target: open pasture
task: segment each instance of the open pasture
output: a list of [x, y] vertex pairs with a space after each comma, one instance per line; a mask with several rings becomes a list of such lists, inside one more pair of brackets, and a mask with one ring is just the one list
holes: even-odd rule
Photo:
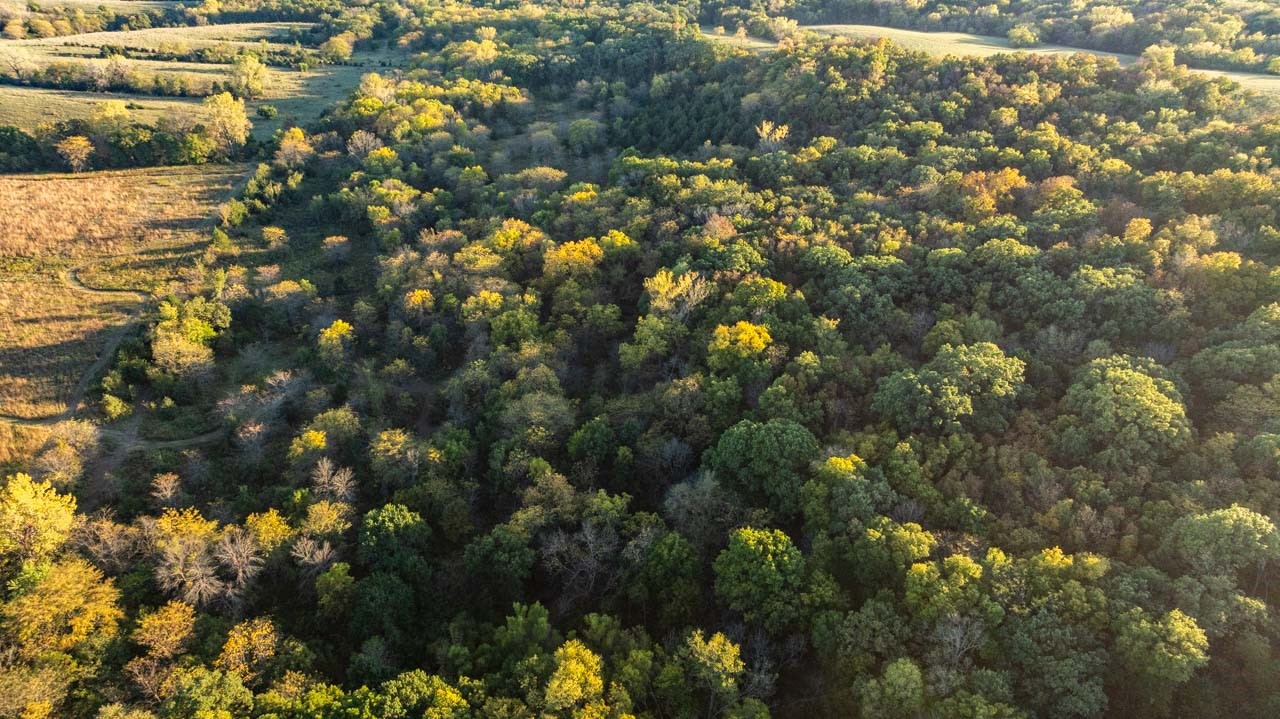
[[[1113, 58], [1123, 66], [1135, 63], [1139, 59], [1133, 55], [1049, 44], [1042, 44], [1026, 48], [1014, 48], [1005, 38], [964, 33], [940, 31], [919, 31], [874, 25], [845, 24], [801, 25], [801, 30], [822, 34], [859, 40], [874, 40], [885, 38], [905, 48], [938, 56], [972, 56], [985, 57], [998, 54], [1023, 52], [1045, 55], [1060, 56], [1080, 53]], [[1256, 73], [1195, 68], [1196, 72], [1232, 80], [1249, 90], [1270, 96], [1280, 95], [1280, 76]], [[709, 37], [757, 52], [766, 52], [777, 47], [778, 43], [757, 37], [735, 36], [731, 34], [719, 35], [707, 33]]]
[[93, 114], [99, 103], [110, 100], [122, 100], [129, 104], [132, 115], [138, 121], [153, 125], [159, 118], [182, 112], [200, 113], [201, 98], [155, 97], [116, 93], [104, 93], [4, 85], [0, 85], [0, 125], [11, 125], [30, 132], [40, 124], [70, 119], [87, 119]]
[[89, 382], [130, 329], [130, 321], [147, 295], [181, 289], [181, 271], [204, 246], [215, 206], [228, 196], [247, 168], [239, 165], [165, 168], [90, 173], [0, 176], [0, 196], [13, 199], [6, 213], [0, 214], [0, 416], [31, 420], [59, 416], [79, 401]]
[[0, 175], [0, 195], [13, 200], [6, 213], [0, 213], [0, 258], [27, 257], [55, 257], [73, 261], [113, 254], [136, 253], [204, 225], [210, 216], [210, 208], [228, 191], [241, 172], [240, 166], [213, 165], [200, 167], [168, 167], [72, 174]]
[[312, 25], [298, 22], [259, 22], [255, 23], [233, 23], [196, 26], [151, 28], [134, 30], [90, 33], [10, 41], [13, 45], [24, 48], [58, 46], [99, 46], [107, 45], [145, 50], [157, 50], [175, 46], [194, 48], [231, 44], [256, 47], [263, 40], [270, 42], [287, 42], [291, 34], [305, 32]]

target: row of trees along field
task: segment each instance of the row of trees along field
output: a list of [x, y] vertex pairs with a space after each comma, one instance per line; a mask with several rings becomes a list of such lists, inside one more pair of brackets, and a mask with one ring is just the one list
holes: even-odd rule
[[993, 3], [971, 0], [810, 0], [716, 0], [692, 5], [705, 22], [748, 27], [763, 33], [787, 32], [795, 23], [778, 22], [779, 17], [806, 23], [871, 23], [921, 30], [945, 30], [1007, 37], [1015, 47], [1032, 47], [1042, 42], [1138, 55], [1153, 44], [1177, 48], [1178, 61], [1198, 67], [1280, 73], [1280, 8], [1266, 0], [1203, 0], [1196, 2], [1165, 0], [1138, 2], [1131, 0], [1009, 0]]
[[325, 22], [353, 13], [371, 17], [392, 4], [357, 0], [348, 3], [331, 0], [207, 0], [198, 4], [164, 0], [157, 2], [130, 2], [126, 0], [96, 5], [91, 2], [47, 3], [10, 3], [0, 7], [0, 37], [14, 40], [59, 37], [89, 33], [242, 22], [306, 21]]
[[94, 471], [94, 427], [74, 422], [8, 476], [1, 493], [0, 716], [165, 719], [351, 717], [1274, 717], [1280, 710], [1280, 628], [1270, 570], [1280, 554], [1280, 271], [1280, 128], [1227, 81], [1190, 74], [1159, 48], [1128, 69], [1095, 56], [932, 59], [888, 44], [809, 39], [760, 56], [703, 37], [682, 9], [648, 4], [386, 3], [378, 5], [413, 60], [375, 75], [315, 124], [283, 132], [238, 197], [224, 204], [201, 263], [204, 293], [162, 301], [145, 336], [124, 346], [100, 385], [101, 414], [162, 437], [194, 436], [216, 426], [213, 443], [161, 445], [130, 455], [105, 477]]
[[[252, 157], [259, 149], [247, 133], [253, 124], [243, 101], [261, 98], [265, 92], [270, 64], [305, 69], [314, 64], [348, 62], [356, 42], [374, 43], [390, 41], [395, 6], [389, 3], [300, 3], [254, 2], [210, 3], [187, 7], [171, 24], [176, 27], [223, 22], [315, 21], [308, 31], [293, 30], [293, 45], [214, 42], [194, 46], [180, 40], [159, 40], [150, 45], [94, 45], [92, 33], [83, 44], [99, 48], [102, 59], [77, 58], [42, 61], [32, 47], [0, 41], [0, 83], [74, 91], [114, 92], [137, 96], [203, 97], [203, 102], [183, 109], [173, 108], [155, 121], [144, 120], [132, 111], [133, 102], [115, 99], [102, 101], [88, 118], [42, 123], [34, 128], [0, 125], [0, 172], [69, 169], [74, 170], [197, 164]], [[222, 65], [227, 69], [223, 75], [171, 72], [160, 63], [169, 61]], [[272, 104], [257, 108], [258, 116], [270, 120], [279, 112]], [[82, 27], [76, 33], [115, 29], [109, 25]], [[24, 32], [5, 26], [9, 39], [22, 39]], [[141, 66], [129, 58], [144, 60]]]

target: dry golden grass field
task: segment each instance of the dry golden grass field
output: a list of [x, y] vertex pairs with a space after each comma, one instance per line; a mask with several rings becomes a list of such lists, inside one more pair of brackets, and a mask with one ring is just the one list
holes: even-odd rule
[[48, 436], [50, 432], [50, 427], [42, 425], [25, 425], [8, 422], [0, 422], [0, 467], [8, 463], [31, 458]]
[[240, 165], [160, 168], [92, 173], [0, 176], [0, 197], [6, 198], [7, 212], [0, 214], [0, 416], [33, 420], [61, 415], [81, 397], [89, 378], [127, 331], [146, 294], [181, 289], [182, 271], [204, 247], [215, 207], [227, 197], [248, 168]]
[[24, 130], [32, 130], [42, 123], [51, 123], [66, 119], [86, 119], [92, 116], [99, 103], [109, 100], [122, 100], [129, 103], [132, 116], [139, 121], [153, 125], [159, 118], [181, 112], [200, 113], [201, 98], [166, 98], [114, 93], [85, 92], [6, 85], [0, 85], [0, 125], [12, 125]]
[[111, 331], [127, 322], [134, 298], [130, 295], [98, 296], [46, 279], [6, 279], [0, 281], [0, 412], [9, 416], [31, 419], [53, 416], [63, 412], [84, 368], [92, 363]]
[[6, 212], [0, 214], [0, 257], [54, 257], [75, 259], [127, 252], [131, 254], [172, 242], [186, 232], [206, 226], [212, 207], [220, 200], [243, 170], [241, 166], [211, 165], [67, 174], [0, 175], [0, 196], [8, 198]]

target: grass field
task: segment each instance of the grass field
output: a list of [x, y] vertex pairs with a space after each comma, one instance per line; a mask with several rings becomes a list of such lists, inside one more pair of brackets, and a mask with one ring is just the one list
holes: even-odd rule
[[[377, 71], [382, 61], [392, 58], [392, 51], [363, 51], [355, 54], [351, 64], [321, 66], [304, 72], [269, 67], [264, 97], [248, 103], [254, 137], [267, 140], [287, 121], [305, 123], [318, 116], [322, 111], [343, 98], [357, 85], [364, 74]], [[33, 130], [40, 124], [66, 119], [83, 119], [91, 116], [99, 103], [113, 99], [127, 101], [136, 120], [150, 124], [162, 117], [185, 111], [199, 114], [202, 98], [163, 97], [129, 94], [74, 91], [0, 85], [0, 125], [13, 125], [25, 130]], [[221, 79], [227, 72], [227, 66], [213, 64], [175, 63], [133, 60], [129, 62], [148, 72], [171, 72], [175, 70], [198, 77]], [[253, 112], [263, 104], [274, 105], [280, 114], [269, 121], [258, 117]], [[7, 41], [0, 41], [1, 49]]]
[[[1012, 48], [1006, 38], [951, 32], [926, 32], [871, 25], [841, 24], [800, 26], [802, 30], [822, 34], [865, 40], [886, 38], [906, 48], [939, 56], [989, 56], [1002, 53], [1026, 52], [1045, 55], [1066, 55], [1082, 53], [1115, 58], [1122, 66], [1136, 62], [1138, 58], [1132, 55], [1046, 44], [1030, 48]], [[1215, 70], [1195, 70], [1208, 75], [1227, 78], [1237, 82], [1247, 89], [1271, 96], [1280, 96], [1280, 76], [1255, 73]], [[746, 38], [729, 35], [719, 36], [707, 35], [754, 51], [766, 51], [777, 47], [777, 43], [759, 38]]]
[[37, 3], [30, 3], [26, 0], [0, 0], [0, 18], [28, 18], [38, 13], [32, 11], [31, 6], [36, 4], [41, 11], [66, 10], [79, 11], [90, 17], [98, 14], [101, 8], [120, 15], [130, 15], [143, 12], [153, 12], [182, 7], [184, 3], [171, 0], [41, 0]]
[[245, 165], [163, 168], [92, 173], [0, 176], [0, 195], [6, 198], [7, 211], [0, 214], [0, 415], [30, 420], [63, 414], [76, 393], [85, 388], [85, 376], [104, 352], [120, 341], [144, 295], [182, 289], [181, 272], [205, 246], [213, 210], [247, 172]]
[[122, 100], [130, 104], [133, 115], [137, 120], [151, 124], [163, 116], [182, 111], [199, 112], [201, 98], [163, 98], [114, 93], [83, 92], [4, 85], [0, 85], [0, 125], [12, 125], [29, 131], [41, 123], [68, 119], [86, 119], [92, 115], [98, 103], [108, 100]]
[[[1011, 46], [1005, 38], [953, 32], [923, 32], [869, 25], [810, 25], [802, 28], [812, 32], [861, 39], [875, 39], [885, 37], [906, 48], [936, 55], [985, 56], [1020, 51]], [[1046, 55], [1068, 55], [1083, 52], [1095, 55], [1116, 58], [1123, 66], [1136, 61], [1136, 56], [1044, 44], [1023, 51]]]
[[15, 47], [30, 48], [44, 48], [60, 46], [94, 46], [110, 45], [145, 50], [155, 50], [178, 46], [194, 49], [219, 45], [231, 45], [257, 47], [263, 39], [271, 43], [286, 40], [292, 31], [304, 31], [311, 27], [310, 23], [290, 22], [262, 22], [258, 23], [233, 23], [183, 27], [167, 27], [122, 31], [91, 33], [10, 41]]
[[84, 367], [91, 364], [106, 341], [107, 334], [127, 321], [131, 310], [126, 297], [104, 299], [51, 281], [6, 279], [0, 281], [0, 414], [31, 419], [52, 416], [63, 411]]
[[[289, 45], [278, 40], [287, 40], [291, 33], [309, 28], [308, 23], [248, 23], [170, 28], [158, 28], [121, 32], [90, 33], [58, 37], [17, 40], [0, 40], [0, 57], [17, 58], [31, 67], [43, 67], [60, 61], [98, 67], [105, 77], [109, 65], [133, 73], [149, 85], [151, 77], [184, 78], [198, 94], [203, 94], [213, 83], [223, 81], [229, 76], [230, 68], [228, 64], [133, 58], [110, 61], [101, 56], [100, 48], [107, 45], [126, 47], [139, 51], [161, 51], [171, 53], [183, 53], [202, 48], [222, 45], [249, 48], [287, 49]], [[288, 98], [304, 80], [296, 71], [273, 67], [267, 69], [265, 101]]]
[[162, 240], [203, 225], [210, 217], [211, 202], [223, 196], [243, 170], [240, 166], [212, 165], [200, 167], [169, 167], [73, 174], [0, 175], [0, 196], [8, 197], [6, 212], [0, 214], [0, 258], [55, 256], [69, 261], [144, 250]]
[[255, 136], [268, 137], [286, 120], [304, 123], [316, 118], [325, 110], [348, 96], [365, 74], [386, 70], [379, 63], [394, 59], [396, 51], [379, 50], [358, 52], [352, 58], [351, 65], [328, 65], [304, 72], [289, 72], [278, 86], [268, 89], [267, 97], [252, 105], [271, 104], [279, 110], [279, 116], [273, 120], [264, 120], [253, 116]]
[[50, 433], [50, 428], [45, 426], [31, 426], [7, 422], [0, 422], [0, 473], [8, 474], [11, 470], [16, 471], [21, 469], [20, 461], [30, 459], [48, 437]]

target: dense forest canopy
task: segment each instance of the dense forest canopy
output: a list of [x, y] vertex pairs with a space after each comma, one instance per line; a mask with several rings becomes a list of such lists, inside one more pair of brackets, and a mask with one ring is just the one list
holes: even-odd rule
[[[136, 451], [102, 471], [112, 443], [89, 421], [70, 422], [36, 456], [12, 466], [0, 494], [0, 717], [194, 718], [447, 717], [1273, 717], [1280, 713], [1280, 588], [1269, 584], [1280, 546], [1280, 330], [1280, 122], [1230, 81], [1192, 73], [1176, 62], [1194, 47], [1185, 3], [1125, 3], [1137, 49], [1162, 39], [1131, 68], [1091, 55], [936, 59], [886, 43], [804, 37], [758, 55], [703, 34], [697, 24], [733, 8], [639, 3], [379, 2], [357, 5], [222, 3], [222, 12], [314, 14], [326, 37], [404, 49], [406, 64], [374, 72], [320, 120], [259, 144], [188, 126], [159, 162], [257, 157], [257, 170], [220, 215], [196, 272], [204, 291], [161, 299], [145, 334], [121, 348], [97, 393], [101, 425], [136, 422], [180, 437], [213, 427], [209, 442]], [[1032, 14], [1057, 33], [1059, 9], [1087, 34], [1102, 4], [1011, 3], [962, 15], [965, 3], [831, 3], [784, 6], [798, 14], [879, 12], [971, 22], [984, 32]], [[1202, 3], [1195, 12], [1240, 25], [1221, 46], [1271, 52], [1268, 3]], [[149, 161], [117, 149], [130, 123], [67, 128], [117, 165]], [[17, 169], [53, 166], [52, 140], [11, 131], [30, 144], [0, 150]]]

